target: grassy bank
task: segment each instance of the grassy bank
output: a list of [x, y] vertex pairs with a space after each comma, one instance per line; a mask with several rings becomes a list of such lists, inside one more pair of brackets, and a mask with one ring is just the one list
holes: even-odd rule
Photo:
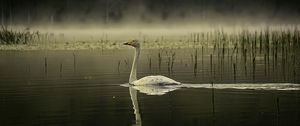
[[130, 37], [122, 35], [115, 35], [108, 33], [102, 33], [91, 35], [90, 34], [80, 35], [73, 34], [68, 36], [63, 33], [42, 33], [38, 31], [32, 31], [28, 28], [21, 30], [15, 30], [2, 26], [0, 30], [0, 50], [16, 50], [20, 49], [25, 50], [38, 50], [42, 49], [57, 50], [74, 50], [79, 49], [83, 50], [94, 49], [114, 49], [123, 48], [122, 43], [123, 42], [130, 38], [139, 39], [142, 44], [142, 48], [157, 48], [162, 49], [167, 48], [171, 49], [182, 48], [212, 48], [216, 49], [220, 48], [224, 49], [231, 48], [237, 51], [237, 47], [243, 51], [248, 51], [253, 49], [260, 52], [264, 50], [270, 51], [271, 48], [278, 49], [286, 48], [289, 50], [293, 49], [294, 50], [299, 48], [300, 44], [300, 31], [296, 27], [292, 28], [275, 29], [267, 28], [259, 29], [255, 30], [251, 29], [243, 29], [238, 31], [232, 32], [223, 31], [222, 29], [217, 29], [206, 32], [184, 32], [181, 34], [171, 35], [167, 33], [160, 36], [141, 33], [138, 35]]

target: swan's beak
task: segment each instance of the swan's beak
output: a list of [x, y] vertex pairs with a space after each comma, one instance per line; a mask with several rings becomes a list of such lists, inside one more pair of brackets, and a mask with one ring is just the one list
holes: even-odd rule
[[123, 45], [132, 45], [128, 42], [124, 42], [126, 43], [123, 43]]

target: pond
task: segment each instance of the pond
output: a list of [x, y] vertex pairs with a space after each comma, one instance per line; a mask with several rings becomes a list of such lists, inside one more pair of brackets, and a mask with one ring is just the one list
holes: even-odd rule
[[142, 125], [146, 126], [161, 125], [239, 125], [247, 126], [260, 125], [283, 125], [296, 126], [300, 125], [300, 75], [300, 68], [299, 59], [279, 57], [266, 56], [264, 53], [246, 56], [240, 52], [233, 54], [233, 49], [218, 50], [202, 48], [176, 49], [142, 49], [138, 70], [138, 77], [157, 74], [167, 76], [184, 84], [177, 86], [152, 86], [146, 87], [130, 86], [128, 82], [133, 56], [133, 49], [124, 49], [57, 51], [1, 51], [0, 56], [0, 126], [15, 126], [38, 125], [48, 126], [53, 125], [57, 126], [74, 125], [82, 126], [109, 125], [125, 126], [130, 125]]

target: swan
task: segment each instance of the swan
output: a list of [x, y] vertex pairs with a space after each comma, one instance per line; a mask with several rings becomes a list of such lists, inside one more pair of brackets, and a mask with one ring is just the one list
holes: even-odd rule
[[137, 79], [137, 69], [138, 61], [140, 53], [140, 44], [138, 40], [130, 40], [132, 41], [125, 42], [124, 45], [126, 45], [131, 46], [135, 48], [135, 53], [134, 57], [131, 71], [129, 80], [129, 84], [134, 85], [180, 85], [181, 83], [176, 81], [172, 79], [161, 75], [149, 76], [144, 77], [138, 80]]

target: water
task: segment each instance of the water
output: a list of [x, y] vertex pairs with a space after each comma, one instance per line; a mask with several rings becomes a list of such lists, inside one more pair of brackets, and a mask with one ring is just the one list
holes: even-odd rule
[[138, 72], [139, 77], [155, 74], [168, 76], [185, 84], [179, 86], [151, 87], [139, 87], [127, 85], [133, 54], [133, 49], [120, 49], [114, 50], [72, 51], [1, 51], [0, 56], [0, 126], [50, 125], [61, 126], [70, 125], [118, 125], [168, 125], [265, 125], [283, 125], [296, 126], [300, 125], [300, 94], [299, 90], [300, 76], [299, 59], [290, 59], [283, 60], [279, 56], [276, 63], [271, 56], [269, 60], [265, 59], [264, 54], [257, 55], [254, 63], [250, 57], [243, 61], [243, 56], [225, 53], [224, 58], [214, 50], [206, 49], [197, 51], [197, 62], [195, 62], [195, 49], [181, 49], [177, 50], [167, 49], [160, 50], [156, 49], [142, 51]]

